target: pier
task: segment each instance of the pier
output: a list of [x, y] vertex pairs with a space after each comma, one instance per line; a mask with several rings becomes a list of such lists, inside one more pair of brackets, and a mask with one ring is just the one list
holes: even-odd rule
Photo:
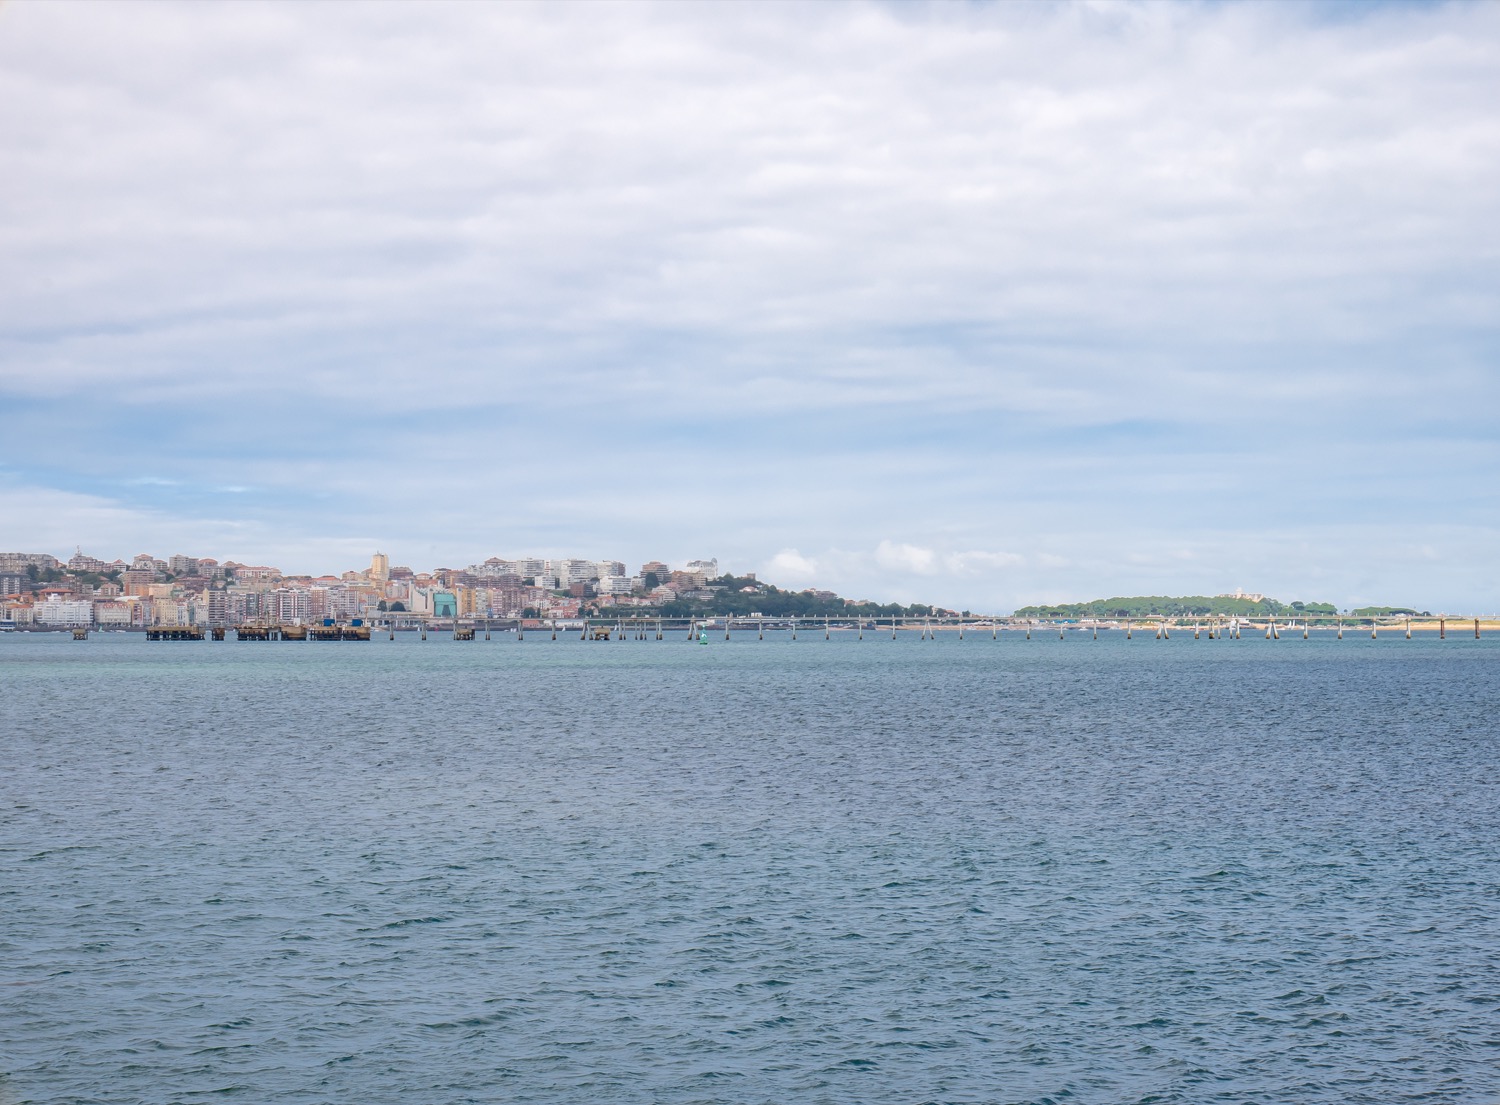
[[[932, 641], [947, 633], [959, 641], [1000, 640], [1008, 633], [1029, 640], [1056, 634], [1058, 641], [1076, 638], [1098, 641], [1101, 634], [1117, 633], [1127, 640], [1171, 641], [1174, 630], [1196, 642], [1242, 641], [1246, 634], [1272, 642], [1326, 635], [1342, 642], [1346, 630], [1366, 632], [1377, 641], [1394, 629], [1406, 640], [1429, 634], [1444, 642], [1463, 635], [1447, 633], [1453, 625], [1472, 626], [1473, 638], [1481, 639], [1485, 627], [1500, 628], [1500, 618], [1445, 614], [1427, 617], [1396, 616], [1351, 618], [1329, 615], [1289, 617], [1191, 617], [1047, 619], [995, 615], [814, 618], [740, 616], [534, 619], [528, 627], [548, 634], [551, 641], [566, 639], [570, 632], [584, 642], [686, 640], [700, 643], [710, 634], [730, 641], [735, 633], [753, 634], [758, 642], [782, 635], [789, 641], [798, 640], [798, 630], [823, 629], [822, 640], [851, 637], [859, 641], [888, 634], [893, 641], [907, 634], [918, 641]], [[408, 616], [370, 621], [356, 618], [345, 624], [327, 618], [319, 625], [255, 623], [231, 627], [238, 641], [372, 641], [376, 630], [393, 642], [398, 632], [414, 632], [426, 642], [429, 629], [449, 633], [454, 641], [492, 640], [492, 632], [523, 642], [526, 625], [515, 619], [462, 618], [440, 620]], [[150, 641], [226, 641], [230, 626], [150, 626], [144, 633]], [[73, 629], [74, 639], [86, 640], [91, 630], [83, 627]]]
[[204, 626], [151, 626], [146, 631], [147, 641], [202, 641], [206, 637]]

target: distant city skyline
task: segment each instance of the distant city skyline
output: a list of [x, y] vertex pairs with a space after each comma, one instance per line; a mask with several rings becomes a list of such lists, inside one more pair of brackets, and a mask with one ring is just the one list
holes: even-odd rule
[[0, 546], [46, 550], [189, 550], [315, 572], [384, 550], [404, 564], [459, 565], [496, 551], [687, 560], [708, 550], [739, 572], [874, 600], [994, 609], [1115, 595], [1255, 591], [1340, 605], [1500, 610], [1500, 378], [1495, 361], [1500, 313], [1500, 4], [721, 5], [318, 5], [119, 5], [0, 5]]
[[[776, 587], [841, 597], [852, 602], [881, 604], [892, 601], [870, 595], [843, 594], [832, 589], [764, 576], [759, 570], [737, 569], [714, 558], [646, 559], [632, 572], [626, 561], [594, 557], [491, 556], [462, 563], [416, 565], [393, 563], [390, 555], [379, 549], [369, 555], [367, 567], [347, 564], [295, 569], [226, 557], [191, 556], [179, 553], [161, 557], [146, 552], [106, 559], [84, 551], [80, 543], [67, 559], [48, 552], [0, 552], [0, 598], [15, 592], [7, 589], [6, 577], [23, 572], [28, 564], [71, 572], [114, 574], [142, 566], [177, 575], [199, 575], [201, 566], [209, 566], [208, 577], [222, 580], [228, 572], [242, 585], [269, 581], [350, 583], [356, 580], [379, 583], [397, 580], [430, 581], [452, 575], [478, 575], [478, 581], [509, 575], [542, 589], [567, 589], [570, 584], [613, 577], [630, 583], [630, 587], [590, 589], [589, 596], [643, 594], [642, 582], [649, 575], [659, 576], [661, 584], [676, 576], [692, 574], [700, 584], [727, 576], [741, 576]], [[1269, 599], [1297, 605], [1325, 601], [1313, 595], [1275, 596], [1237, 586], [1231, 590], [1215, 591], [1178, 588], [1160, 591], [1164, 595], [1195, 595], [1257, 603]], [[1124, 596], [1099, 594], [1057, 601], [1074, 604]], [[931, 603], [944, 609], [980, 609], [974, 603]], [[1446, 609], [1473, 612], [1481, 609], [1471, 604]], [[1332, 603], [1332, 607], [1351, 610], [1355, 605]], [[992, 613], [1008, 613], [1012, 607], [993, 608]], [[1030, 607], [1050, 605], [1045, 602], [1021, 604]]]
[[[65, 562], [49, 553], [0, 550], [0, 631], [110, 628], [176, 630], [183, 627], [360, 625], [392, 615], [423, 620], [515, 621], [528, 619], [737, 617], [784, 618], [976, 617], [992, 615], [1065, 620], [1224, 617], [1305, 617], [1427, 615], [1433, 612], [1385, 604], [1350, 609], [1315, 600], [1282, 600], [1238, 588], [1214, 595], [1104, 596], [1074, 604], [1030, 604], [1019, 610], [983, 610], [964, 605], [885, 603], [820, 587], [784, 588], [753, 573], [732, 573], [715, 558], [696, 558], [681, 564], [649, 559], [635, 568], [615, 559], [492, 556], [466, 564], [421, 569], [394, 563], [386, 552], [375, 550], [365, 567], [346, 566], [299, 574], [277, 566], [177, 553], [165, 558], [145, 552], [107, 560], [78, 548]], [[1478, 615], [1483, 612], [1468, 610], [1437, 613]]]

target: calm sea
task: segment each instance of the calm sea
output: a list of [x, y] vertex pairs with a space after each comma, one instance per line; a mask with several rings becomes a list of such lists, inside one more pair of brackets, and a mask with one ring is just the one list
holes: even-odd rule
[[712, 641], [444, 640], [353, 643], [150, 643], [134, 635], [0, 637], [0, 1101], [7, 1102], [629, 1103], [1500, 1102], [1500, 639], [1133, 640], [835, 638]]

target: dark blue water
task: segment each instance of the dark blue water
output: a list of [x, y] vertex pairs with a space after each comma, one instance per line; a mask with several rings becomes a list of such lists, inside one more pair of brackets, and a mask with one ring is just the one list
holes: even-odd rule
[[1500, 1100], [1500, 640], [989, 640], [758, 640], [564, 642], [148, 643], [138, 637], [0, 637], [0, 1101], [7, 1102], [665, 1102], [1482, 1102]]

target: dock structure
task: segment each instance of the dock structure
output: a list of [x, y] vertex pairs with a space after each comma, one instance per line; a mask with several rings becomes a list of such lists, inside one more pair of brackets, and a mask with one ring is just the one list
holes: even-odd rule
[[[1058, 640], [1099, 640], [1102, 635], [1117, 634], [1129, 641], [1135, 630], [1159, 642], [1171, 641], [1174, 628], [1195, 641], [1240, 641], [1248, 633], [1274, 643], [1294, 634], [1308, 642], [1316, 629], [1320, 638], [1343, 641], [1346, 629], [1370, 632], [1372, 639], [1385, 639], [1396, 629], [1406, 641], [1427, 634], [1439, 641], [1450, 641], [1448, 621], [1461, 626], [1470, 616], [1445, 615], [1416, 618], [1403, 615], [1298, 617], [1168, 616], [1129, 619], [1098, 617], [1063, 619], [969, 614], [824, 617], [824, 641], [865, 641], [867, 629], [875, 639], [888, 630], [892, 639], [935, 641], [944, 636], [956, 642], [983, 641], [982, 629], [990, 629], [990, 641], [999, 642], [1007, 630], [1030, 641], [1056, 634]], [[576, 629], [579, 641], [665, 641], [675, 632], [685, 632], [686, 641], [702, 644], [722, 633], [724, 641], [773, 639], [778, 633], [791, 642], [815, 619], [758, 614], [678, 617], [534, 620], [529, 628], [543, 630], [545, 640], [566, 639], [566, 631]], [[371, 641], [377, 628], [394, 642], [397, 630], [415, 630], [425, 642], [430, 620], [423, 618], [400, 623], [389, 618], [374, 624], [355, 619], [346, 624], [327, 619], [313, 625], [250, 623], [232, 626], [237, 641]], [[147, 640], [226, 640], [226, 626], [149, 626]], [[465, 643], [479, 639], [481, 618], [435, 622], [430, 627]], [[483, 640], [492, 640], [492, 629], [499, 628], [501, 641], [513, 630], [517, 643], [524, 640], [521, 620], [494, 621], [483, 620]], [[1484, 618], [1472, 618], [1474, 638], [1480, 639]], [[87, 639], [89, 628], [73, 629], [75, 639]]]
[[150, 626], [146, 631], [147, 641], [201, 641], [205, 639], [205, 631], [202, 626], [193, 625], [189, 626]]

